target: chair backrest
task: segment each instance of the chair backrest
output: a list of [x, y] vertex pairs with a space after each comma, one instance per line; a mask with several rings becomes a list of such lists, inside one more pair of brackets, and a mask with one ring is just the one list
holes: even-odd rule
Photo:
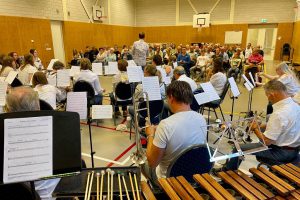
[[[190, 106], [192, 110], [197, 112], [198, 110], [199, 112], [200, 107], [201, 107], [198, 103], [195, 97], [193, 97], [193, 101], [191, 105]], [[199, 88], [197, 89], [193, 92], [194, 95], [204, 92], [202, 88]]]
[[88, 82], [81, 80], [79, 81], [78, 81], [74, 84], [73, 91], [76, 92], [87, 92], [87, 97], [90, 101], [95, 95], [95, 92], [93, 86]]
[[229, 89], [230, 85], [228, 81], [227, 81], [224, 87], [222, 94], [220, 96], [220, 101], [221, 99], [220, 103], [222, 103], [225, 98], [226, 95]]
[[[152, 101], [149, 101], [150, 119], [150, 120], [152, 124], [157, 124], [159, 121], [159, 119], [158, 119], [163, 110], [164, 103], [163, 100], [156, 100]], [[147, 116], [147, 110], [143, 110], [138, 113], [145, 119]], [[146, 106], [146, 101], [144, 101], [139, 104], [139, 108], [145, 108]]]
[[16, 87], [23, 86], [22, 82], [17, 78], [15, 78], [11, 84], [11, 87]]
[[213, 165], [213, 164], [210, 160], [210, 156], [206, 145], [204, 144], [200, 144], [202, 145], [193, 145], [185, 149], [181, 152], [178, 155], [171, 163], [168, 168], [166, 176], [171, 177], [184, 176], [188, 181], [192, 183], [196, 181], [193, 180], [193, 175], [196, 174], [200, 174], [207, 173], [212, 169]]
[[39, 101], [40, 105], [40, 110], [55, 110], [53, 108], [50, 104], [45, 101], [40, 99]]
[[131, 98], [132, 96], [132, 89], [131, 84], [127, 84], [122, 82], [120, 82], [116, 85], [115, 92], [116, 97], [122, 100], [126, 100]]

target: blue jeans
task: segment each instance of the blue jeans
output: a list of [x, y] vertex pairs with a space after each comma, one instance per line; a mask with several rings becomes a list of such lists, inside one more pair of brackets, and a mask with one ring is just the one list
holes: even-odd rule
[[[255, 155], [257, 160], [258, 160], [269, 165], [276, 165], [290, 162], [297, 158], [299, 151], [297, 150], [293, 150], [283, 149], [279, 147], [274, 145], [270, 145], [268, 150], [263, 151], [252, 154]], [[236, 158], [231, 158], [227, 164], [226, 165], [226, 170], [237, 170], [241, 162], [241, 158], [240, 160], [239, 157], [234, 157]], [[244, 144], [240, 145], [242, 151], [244, 151], [263, 146], [259, 143], [250, 143], [248, 144]], [[235, 149], [234, 147], [233, 152], [237, 152], [236, 147]]]
[[97, 94], [99, 95], [95, 95], [93, 101], [94, 99], [94, 104], [97, 105], [102, 105], [103, 97], [103, 95], [101, 94]]

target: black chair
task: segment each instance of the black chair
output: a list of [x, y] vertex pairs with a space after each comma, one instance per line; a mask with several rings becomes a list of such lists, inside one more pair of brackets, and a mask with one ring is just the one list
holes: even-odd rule
[[208, 110], [208, 125], [210, 121], [210, 111], [214, 111], [216, 118], [217, 120], [218, 118], [218, 116], [216, 112], [216, 109], [219, 108], [223, 119], [223, 121], [225, 121], [225, 117], [224, 116], [221, 108], [221, 104], [225, 98], [226, 95], [230, 86], [229, 82], [226, 82], [226, 83], [223, 90], [222, 94], [220, 95], [220, 99], [215, 101], [204, 104], [202, 108], [202, 115], [206, 109], [207, 112]]
[[43, 100], [39, 99], [40, 106], [40, 110], [55, 110], [53, 108], [50, 104]]
[[[153, 101], [149, 101], [149, 105], [150, 119], [151, 124], [155, 124], [155, 125], [159, 124], [159, 123], [161, 119], [164, 106], [164, 101], [162, 100], [155, 100]], [[138, 116], [139, 121], [138, 123], [140, 127], [146, 126], [145, 125], [147, 114], [147, 110], [142, 110], [138, 112]], [[138, 106], [138, 109], [142, 109], [147, 107], [147, 102], [145, 101], [141, 102], [140, 102]], [[130, 131], [130, 140], [131, 138], [131, 132], [134, 120], [131, 120]]]
[[92, 120], [90, 116], [90, 107], [94, 104], [94, 100], [95, 92], [93, 86], [89, 83], [85, 81], [81, 80], [79, 81], [78, 81], [74, 84], [73, 89], [74, 92], [87, 92], [87, 122], [89, 127], [90, 145], [91, 158], [92, 164], [92, 168], [94, 168], [94, 157], [93, 157], [96, 152], [93, 151], [92, 137], [91, 130], [91, 126]]
[[116, 125], [116, 114], [115, 116], [116, 109], [114, 109], [118, 106], [127, 106], [132, 104], [132, 97], [134, 89], [134, 85], [120, 82], [120, 83], [117, 84], [115, 88], [115, 95], [114, 95], [111, 93], [110, 95], [111, 103], [113, 106], [114, 115], [113, 116], [114, 121], [114, 125]]
[[23, 86], [22, 82], [17, 78], [15, 78], [11, 84], [11, 87], [16, 87]]
[[16, 183], [12, 184], [0, 185], [0, 192], [1, 200], [20, 200], [18, 199], [27, 200], [33, 200], [31, 199], [39, 200], [41, 199], [38, 193], [37, 192], [32, 190], [29, 186], [24, 184], [25, 183]]
[[202, 145], [193, 145], [185, 149], [181, 152], [178, 155], [170, 164], [167, 171], [166, 177], [173, 177], [182, 176], [186, 178], [188, 182], [193, 183], [194, 183], [193, 176], [194, 174], [198, 174], [209, 173], [213, 166], [213, 164], [210, 160], [210, 156], [206, 145], [204, 144], [200, 144]]
[[[199, 112], [201, 107], [198, 103], [195, 97], [193, 97], [193, 101], [191, 105], [190, 106], [193, 111]], [[193, 92], [194, 95], [204, 92], [202, 88], [199, 88], [197, 89]]]

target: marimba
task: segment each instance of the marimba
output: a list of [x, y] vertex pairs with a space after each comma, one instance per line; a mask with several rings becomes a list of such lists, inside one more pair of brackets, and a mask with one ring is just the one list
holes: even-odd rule
[[207, 173], [203, 174], [196, 174], [192, 176], [200, 187], [198, 188], [193, 187], [183, 176], [166, 178], [162, 178], [158, 180], [159, 183], [171, 200], [178, 200], [182, 199], [187, 200], [202, 200], [209, 195], [210, 199], [225, 200], [245, 199], [254, 200], [261, 200], [270, 199], [283, 200], [287, 199], [289, 200], [300, 199], [300, 168], [292, 164], [287, 164], [283, 165], [276, 165], [271, 167], [270, 171], [263, 167], [253, 168], [249, 170], [253, 175], [251, 178], [244, 173], [238, 170], [236, 171], [231, 171], [219, 172], [218, 175], [222, 181], [218, 182], [211, 176]]

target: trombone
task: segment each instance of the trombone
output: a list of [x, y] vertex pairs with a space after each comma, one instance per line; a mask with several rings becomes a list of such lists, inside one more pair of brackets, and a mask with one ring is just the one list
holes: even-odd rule
[[[132, 162], [139, 165], [144, 164], [146, 159], [146, 155], [145, 151], [142, 147], [141, 142], [140, 131], [146, 128], [147, 126], [147, 122], [144, 127], [139, 127], [139, 113], [143, 111], [146, 111], [148, 120], [150, 120], [149, 98], [149, 97], [147, 93], [148, 92], [135, 92], [133, 95], [133, 100], [132, 98], [134, 110], [134, 126], [136, 145], [136, 151], [132, 153], [131, 158]], [[146, 106], [142, 108], [139, 107], [140, 104], [144, 102], [145, 100], [146, 102]]]

